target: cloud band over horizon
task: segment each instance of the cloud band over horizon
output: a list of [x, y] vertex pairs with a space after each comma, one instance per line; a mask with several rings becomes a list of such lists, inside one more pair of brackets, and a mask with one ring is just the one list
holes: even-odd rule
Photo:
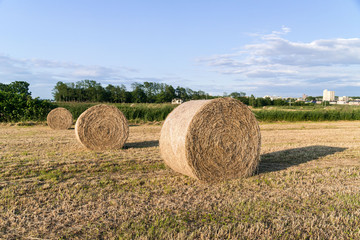
[[224, 75], [230, 75], [234, 76], [245, 86], [250, 86], [259, 88], [279, 86], [292, 87], [299, 86], [303, 88], [308, 87], [312, 87], [335, 88], [353, 86], [360, 87], [360, 73], [359, 69], [360, 61], [360, 38], [353, 38], [321, 39], [310, 42], [294, 42], [286, 39], [282, 36], [290, 32], [289, 28], [283, 27], [282, 31], [264, 35], [256, 35], [258, 43], [250, 44], [242, 46], [240, 50], [227, 54], [215, 55], [211, 57], [203, 58], [198, 59], [198, 62], [206, 64], [212, 70]]

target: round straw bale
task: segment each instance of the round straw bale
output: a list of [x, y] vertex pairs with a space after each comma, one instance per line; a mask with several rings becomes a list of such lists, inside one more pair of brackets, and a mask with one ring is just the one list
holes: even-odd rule
[[253, 175], [260, 161], [260, 151], [261, 137], [258, 122], [253, 114], [246, 105], [237, 100], [229, 98], [219, 98], [212, 100], [200, 100], [190, 101], [182, 104], [173, 110], [167, 117], [162, 127], [160, 139], [160, 147], [161, 155], [167, 165], [175, 171], [206, 182], [214, 182], [229, 179], [247, 177]]
[[129, 128], [127, 120], [124, 115], [117, 107], [103, 104], [99, 104], [88, 109], [79, 116], [75, 125], [75, 129], [76, 137], [81, 144], [87, 148], [93, 150], [98, 150], [117, 149], [122, 148], [129, 135]]
[[67, 109], [60, 107], [59, 107], [50, 111], [48, 115], [47, 116], [47, 123], [50, 127], [51, 128], [57, 130], [64, 130], [68, 129], [72, 126], [73, 122], [73, 117], [71, 113]]

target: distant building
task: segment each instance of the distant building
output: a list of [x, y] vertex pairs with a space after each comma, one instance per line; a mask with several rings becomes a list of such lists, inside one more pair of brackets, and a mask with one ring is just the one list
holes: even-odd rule
[[183, 100], [181, 99], [176, 98], [174, 99], [173, 99], [171, 103], [174, 104], [182, 104], [183, 102]]
[[335, 101], [335, 92], [333, 91], [328, 91], [326, 88], [323, 92], [323, 101]]
[[360, 102], [356, 101], [353, 101], [349, 102], [349, 105], [360, 105]]
[[305, 101], [308, 96], [309, 95], [303, 94], [302, 96], [302, 100], [304, 100]]
[[337, 104], [342, 105], [344, 105], [348, 102], [344, 101], [337, 101]]
[[345, 96], [341, 97], [340, 98], [339, 96], [338, 101], [349, 102], [349, 97]]

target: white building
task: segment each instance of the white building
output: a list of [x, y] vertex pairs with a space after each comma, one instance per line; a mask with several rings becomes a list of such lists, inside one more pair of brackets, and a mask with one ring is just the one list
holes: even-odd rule
[[349, 105], [360, 105], [360, 102], [358, 101], [351, 101], [350, 100]]
[[172, 100], [172, 104], [182, 104], [183, 102], [183, 100], [178, 98], [175, 98]]
[[339, 97], [338, 101], [349, 102], [349, 97], [345, 96], [341, 97]]
[[335, 92], [333, 91], [328, 91], [326, 88], [323, 92], [323, 101], [335, 101]]

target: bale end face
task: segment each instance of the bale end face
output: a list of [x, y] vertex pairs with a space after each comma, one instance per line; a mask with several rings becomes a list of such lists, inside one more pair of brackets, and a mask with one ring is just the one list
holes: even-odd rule
[[71, 113], [67, 109], [60, 107], [59, 107], [50, 111], [48, 115], [47, 116], [47, 123], [50, 128], [56, 130], [64, 130], [68, 129], [72, 126], [73, 122], [73, 117]]
[[[260, 159], [260, 143], [261, 141], [260, 130], [256, 119], [247, 106], [236, 100], [229, 98], [200, 101], [192, 101], [182, 104], [182, 108], [175, 108], [165, 121], [160, 140], [160, 148], [164, 159], [167, 164], [176, 171], [206, 182], [214, 182], [229, 179], [239, 178], [251, 176], [258, 166]], [[172, 132], [177, 132], [176, 136]]]
[[101, 150], [118, 149], [122, 148], [129, 135], [129, 128], [127, 120], [123, 113], [119, 109], [113, 106], [101, 104], [92, 107], [88, 109], [80, 115], [76, 123], [75, 127], [75, 131], [76, 137], [81, 144], [87, 148], [91, 150]]

